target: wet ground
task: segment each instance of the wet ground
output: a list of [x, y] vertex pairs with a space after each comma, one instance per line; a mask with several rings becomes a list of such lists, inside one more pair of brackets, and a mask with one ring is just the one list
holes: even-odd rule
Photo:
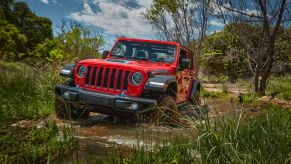
[[[92, 158], [96, 159], [104, 157], [107, 154], [112, 152], [117, 151], [123, 154], [130, 154], [133, 148], [142, 147], [149, 151], [151, 151], [164, 146], [170, 142], [177, 136], [185, 138], [185, 137], [194, 138], [197, 134], [197, 130], [193, 127], [185, 127], [183, 128], [179, 127], [175, 127], [157, 126], [152, 124], [146, 123], [142, 123], [130, 122], [127, 120], [122, 119], [122, 120], [113, 118], [105, 115], [97, 114], [92, 114], [89, 119], [82, 120], [73, 122], [75, 130], [75, 136], [79, 141], [79, 148], [73, 153], [63, 157], [56, 159], [57, 163], [62, 162], [74, 161], [78, 155], [78, 160], [88, 163]], [[56, 119], [57, 124], [61, 127], [68, 125], [72, 122]]]
[[[197, 136], [198, 132], [192, 125], [187, 122], [186, 121], [183, 127], [176, 127], [158, 126], [148, 123], [139, 123], [128, 121], [131, 119], [120, 119], [104, 115], [91, 113], [89, 118], [84, 120], [74, 121], [59, 120], [53, 115], [46, 119], [54, 120], [60, 128], [66, 126], [73, 125], [75, 132], [75, 136], [79, 141], [79, 145], [78, 149], [71, 153], [56, 159], [54, 163], [69, 163], [77, 160], [77, 159], [83, 163], [88, 163], [91, 159], [102, 158], [109, 153], [116, 152], [120, 152], [124, 154], [130, 154], [133, 149], [137, 147], [142, 146], [148, 150], [159, 150], [156, 148], [165, 146], [176, 136], [194, 138]], [[244, 104], [239, 103], [238, 94], [234, 92], [230, 97], [230, 99], [201, 99], [204, 106], [202, 109], [208, 109], [210, 117], [216, 117], [222, 115], [231, 115], [243, 113], [247, 115], [255, 115], [260, 113], [263, 109], [262, 104], [255, 103], [251, 104]], [[191, 119], [192, 123], [196, 118], [192, 113], [186, 110], [181, 117], [184, 118]], [[33, 123], [27, 121], [19, 121], [11, 126], [26, 126]], [[34, 122], [40, 128], [45, 125], [45, 119], [41, 119]], [[238, 92], [243, 91], [240, 88]]]
[[[63, 162], [67, 163], [69, 161], [75, 160], [76, 156], [82, 161], [87, 163], [93, 158], [101, 158], [105, 156], [109, 153], [118, 151], [124, 154], [130, 154], [133, 148], [141, 146], [149, 151], [154, 150], [159, 150], [156, 148], [165, 146], [168, 143], [176, 136], [192, 138], [194, 139], [198, 133], [194, 126], [192, 126], [186, 122], [183, 127], [174, 127], [158, 126], [147, 123], [137, 123], [126, 120], [115, 119], [106, 115], [96, 114], [91, 114], [89, 119], [73, 122], [76, 131], [75, 135], [79, 142], [79, 148], [73, 153], [59, 159], [57, 159], [57, 162]], [[207, 100], [207, 109], [209, 109], [209, 117], [216, 117], [220, 115], [232, 115], [242, 113], [240, 112], [254, 114], [259, 113], [261, 109], [259, 105], [245, 104], [241, 104], [231, 101], [214, 99], [216, 100]], [[69, 122], [57, 119], [56, 121], [59, 126], [69, 124]], [[183, 118], [191, 119], [192, 121], [196, 119], [190, 115], [188, 116], [184, 115]]]

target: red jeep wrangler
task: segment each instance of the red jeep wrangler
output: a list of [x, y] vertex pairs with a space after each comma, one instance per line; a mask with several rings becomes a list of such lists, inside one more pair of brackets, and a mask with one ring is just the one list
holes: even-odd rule
[[[58, 117], [63, 118], [67, 117], [78, 118], [82, 116], [86, 116], [91, 112], [95, 112], [112, 115], [120, 116], [124, 116], [149, 113], [150, 109], [155, 109], [152, 107], [162, 107], [168, 111], [161, 111], [166, 114], [168, 118], [179, 113], [178, 109], [190, 103], [199, 104], [200, 82], [195, 74], [195, 67], [193, 59], [193, 52], [176, 42], [169, 42], [150, 40], [123, 38], [119, 38], [116, 42], [111, 51], [104, 51], [102, 55], [102, 59], [93, 59], [83, 60], [75, 64], [66, 65], [61, 71], [59, 75], [70, 78], [64, 84], [55, 86], [56, 94], [56, 113]], [[150, 117], [155, 117], [161, 113], [158, 111], [151, 111]]]

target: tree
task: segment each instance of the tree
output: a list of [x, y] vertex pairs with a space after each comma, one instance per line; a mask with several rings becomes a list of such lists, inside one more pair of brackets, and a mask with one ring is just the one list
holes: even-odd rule
[[13, 59], [11, 60], [17, 59], [23, 55], [24, 54], [19, 52], [25, 52], [25, 46], [27, 39], [27, 37], [18, 30], [15, 26], [4, 20], [0, 20], [0, 58], [5, 59]]
[[154, 30], [160, 38], [170, 41], [177, 41], [185, 45], [189, 45], [193, 41], [198, 38], [202, 38], [205, 36], [207, 27], [208, 15], [207, 4], [208, 6], [209, 2], [204, 0], [154, 0], [152, 5], [150, 9], [148, 9], [145, 15], [146, 17], [152, 25]]
[[[201, 57], [201, 62], [203, 70], [203, 73], [209, 75], [209, 74], [219, 76], [225, 75], [230, 82], [236, 82], [238, 78], [243, 78], [247, 77], [250, 73], [247, 63], [246, 59], [245, 50], [242, 45], [241, 45], [237, 36], [233, 36], [228, 30], [224, 29], [223, 31], [215, 33], [210, 35], [205, 39], [203, 43], [203, 47]], [[233, 28], [241, 26], [240, 24], [234, 24], [230, 26]]]
[[[152, 7], [146, 11], [145, 15], [146, 17], [152, 25], [154, 30], [159, 38], [170, 41], [176, 41], [181, 43], [191, 49], [195, 52], [195, 65], [197, 66], [195, 70], [198, 76], [198, 61], [200, 53], [202, 48], [201, 43], [206, 34], [208, 23], [209, 12], [208, 11], [210, 0], [154, 0]], [[193, 42], [198, 38], [199, 42]]]
[[62, 20], [61, 24], [60, 25], [60, 31], [61, 31], [56, 39], [58, 43], [57, 46], [58, 49], [62, 50], [64, 56], [64, 60], [77, 60], [91, 58], [96, 58], [100, 55], [97, 50], [99, 47], [103, 45], [104, 41], [102, 34], [94, 32], [91, 31], [85, 28], [78, 23], [71, 20]]
[[0, 3], [0, 27], [1, 27], [0, 31], [1, 47], [0, 46], [1, 51], [0, 53], [2, 58], [11, 59], [20, 59], [31, 56], [33, 54], [32, 51], [40, 44], [46, 41], [46, 39], [53, 39], [52, 30], [52, 24], [50, 20], [46, 18], [40, 17], [36, 15], [29, 8], [25, 2], [14, 2], [14, 0], [2, 0]]
[[29, 8], [26, 3], [22, 2], [15, 2], [13, 12], [14, 18], [11, 22], [16, 25], [21, 32], [26, 35], [28, 39], [27, 44], [27, 48], [29, 49], [33, 49], [38, 43], [42, 43], [46, 39], [51, 39], [53, 38], [52, 31], [52, 25], [51, 21], [47, 18], [39, 17], [32, 12]]
[[[291, 1], [283, 0], [243, 0], [239, 1], [235, 0], [216, 0], [212, 2], [213, 10], [213, 14], [218, 18], [222, 20], [225, 24], [227, 29], [234, 35], [239, 36], [241, 43], [246, 46], [250, 68], [254, 74], [254, 78], [255, 92], [256, 92], [264, 96], [267, 85], [267, 82], [270, 77], [274, 62], [277, 55], [276, 50], [276, 40], [279, 34], [279, 30], [285, 26], [289, 26], [291, 19], [291, 10]], [[249, 24], [261, 29], [255, 33], [248, 33], [251, 31], [246, 30], [242, 27], [235, 31], [228, 28], [230, 22], [236, 22]], [[257, 40], [253, 41], [250, 37], [252, 38], [257, 37]]]

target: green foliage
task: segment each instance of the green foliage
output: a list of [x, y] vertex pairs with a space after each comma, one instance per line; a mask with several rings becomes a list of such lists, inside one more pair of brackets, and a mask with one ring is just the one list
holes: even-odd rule
[[[57, 155], [62, 154], [69, 150], [73, 149], [76, 145], [76, 141], [73, 135], [73, 129], [70, 127], [64, 127], [60, 130], [56, 125], [56, 124], [48, 119], [43, 119], [48, 115], [54, 113], [54, 87], [61, 80], [56, 72], [52, 71], [56, 69], [52, 64], [42, 69], [39, 66], [37, 71], [31, 67], [21, 63], [7, 63], [0, 61], [0, 113], [0, 163], [43, 163], [47, 160], [53, 159]], [[22, 125], [22, 121], [30, 123]], [[20, 125], [12, 126], [13, 122], [15, 124], [19, 123]], [[44, 122], [41, 124], [41, 120]]]
[[55, 157], [55, 155], [60, 155], [76, 147], [76, 140], [73, 136], [72, 128], [64, 127], [61, 131], [57, 126], [55, 122], [50, 121], [46, 123], [45, 127], [39, 128], [34, 124], [30, 125], [27, 127], [13, 127], [3, 126], [3, 122], [1, 122], [0, 135], [0, 163], [40, 163], [38, 162], [44, 163], [45, 161], [49, 161]]
[[45, 39], [44, 42], [37, 44], [34, 48], [29, 54], [30, 57], [40, 60], [38, 59], [49, 59], [51, 58], [50, 51], [54, 50], [55, 47], [57, 43], [55, 40]]
[[197, 139], [198, 150], [201, 154], [202, 158], [205, 163], [283, 163], [287, 161], [291, 140], [290, 136], [291, 130], [291, 112], [278, 106], [269, 105], [267, 108], [267, 113], [254, 119], [241, 121], [241, 117], [226, 119], [218, 119], [214, 122], [207, 122], [198, 127], [201, 134], [198, 140]]
[[43, 43], [47, 39], [52, 39], [52, 24], [50, 20], [46, 18], [39, 17], [32, 12], [29, 8], [25, 2], [15, 2], [12, 0], [3, 0], [0, 4], [1, 8], [0, 9], [0, 28], [1, 26], [0, 33], [0, 58], [13, 60], [17, 59], [21, 59], [28, 56], [29, 53], [39, 44]]
[[285, 76], [279, 77], [272, 77], [270, 81], [268, 86], [267, 91], [266, 93], [270, 95], [274, 95], [276, 97], [288, 100], [291, 100], [291, 76], [289, 75]]
[[59, 49], [54, 49], [50, 51], [49, 54], [49, 60], [51, 61], [55, 61], [62, 60], [64, 56], [62, 53], [63, 52]]
[[62, 30], [62, 33], [57, 37], [53, 38], [52, 31], [52, 24], [49, 19], [37, 16], [34, 12], [31, 11], [25, 2], [15, 2], [12, 0], [3, 0], [0, 4], [1, 8], [0, 9], [0, 59], [12, 60], [13, 61], [21, 59], [28, 58], [31, 63], [44, 62], [48, 61], [51, 62], [55, 61], [60, 62], [70, 62], [88, 58], [96, 58], [101, 55], [96, 51], [104, 42], [103, 36], [92, 32], [80, 26], [69, 26], [72, 28], [67, 30]]
[[[62, 51], [63, 60], [68, 61], [73, 60], [77, 60], [91, 58], [95, 58], [100, 57], [100, 55], [97, 50], [104, 42], [104, 40], [103, 36], [99, 34], [93, 33], [86, 29], [81, 27], [76, 27], [69, 31], [65, 32], [55, 39], [57, 43], [57, 49], [63, 50]], [[53, 53], [55, 52], [50, 52]]]
[[266, 108], [266, 113], [259, 116], [253, 119], [244, 119], [241, 115], [237, 115], [227, 118], [215, 118], [213, 121], [208, 118], [204, 121], [198, 121], [195, 123], [200, 134], [192, 140], [185, 140], [178, 139], [166, 146], [156, 151], [145, 150], [144, 147], [137, 148], [130, 157], [125, 157], [119, 154], [114, 156], [112, 155], [103, 161], [103, 163], [185, 163], [288, 163], [288, 156], [290, 152], [291, 142], [291, 112], [278, 106], [268, 105]]
[[[235, 82], [240, 78], [250, 78], [253, 74], [250, 69], [255, 67], [254, 59], [256, 54], [250, 54], [252, 53], [260, 53], [255, 51], [260, 48], [259, 47], [258, 41], [260, 37], [259, 32], [260, 34], [261, 29], [254, 25], [250, 25], [242, 23], [231, 23], [228, 27], [221, 31], [208, 36], [203, 43], [203, 48], [201, 56], [201, 60], [202, 70], [204, 74], [209, 75], [214, 75], [219, 76], [222, 74], [227, 75], [229, 81]], [[291, 43], [289, 37], [291, 33], [290, 30], [282, 28], [276, 38], [275, 45], [275, 60], [274, 73], [287, 73], [291, 66], [288, 66], [288, 62], [290, 63], [289, 57], [291, 53]], [[264, 56], [266, 52], [259, 52], [262, 53], [262, 61], [266, 59]], [[252, 60], [250, 62], [247, 54], [251, 55]]]
[[[227, 75], [229, 81], [234, 82], [239, 78], [248, 76], [251, 73], [248, 67], [247, 58], [244, 48], [241, 45], [239, 38], [231, 33], [227, 30], [225, 30], [220, 32], [212, 34], [213, 35], [208, 36], [204, 43], [203, 42], [203, 47], [201, 57], [201, 61], [204, 74], [209, 75], [209, 74], [219, 76], [222, 74]], [[235, 29], [237, 25], [233, 25]]]
[[24, 64], [16, 63], [8, 63], [0, 62], [0, 69], [2, 73], [0, 75], [0, 102], [1, 106], [0, 111], [0, 120], [26, 119], [38, 117], [43, 116], [54, 111], [54, 87], [56, 83], [60, 82], [60, 78], [58, 76], [56, 72], [52, 71], [41, 72], [37, 72], [30, 67]]
[[18, 30], [16, 26], [13, 25], [8, 23], [8, 21], [0, 19], [0, 58], [9, 59], [16, 59], [20, 57], [21, 57], [21, 51], [22, 53], [25, 48], [23, 45], [25, 45], [27, 41], [27, 37]]
[[249, 93], [247, 94], [241, 94], [242, 99], [244, 103], [255, 103], [259, 102], [259, 95], [258, 95], [254, 93]]
[[47, 18], [40, 17], [34, 14], [29, 8], [25, 2], [15, 2], [13, 8], [13, 13], [14, 19], [11, 20], [11, 23], [15, 24], [25, 36], [27, 36], [28, 40], [27, 45], [28, 49], [33, 49], [38, 43], [42, 43], [46, 38], [51, 39], [52, 39], [52, 25], [51, 21]]
[[225, 99], [229, 99], [230, 97], [228, 93], [229, 92], [210, 92], [206, 90], [202, 87], [201, 90], [201, 97], [206, 98], [216, 98]]

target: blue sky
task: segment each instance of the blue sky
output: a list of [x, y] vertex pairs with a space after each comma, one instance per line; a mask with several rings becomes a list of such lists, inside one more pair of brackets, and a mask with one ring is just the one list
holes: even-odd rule
[[151, 5], [152, 1], [150, 0], [17, 0], [22, 1], [27, 3], [31, 10], [35, 12], [37, 15], [45, 17], [51, 19], [53, 23], [54, 35], [56, 35], [59, 29], [59, 25], [62, 19], [67, 18], [72, 19], [82, 24], [86, 27], [93, 31], [102, 32], [104, 36], [107, 43], [109, 43], [109, 48], [114, 40], [116, 35], [121, 35], [129, 37], [145, 38], [150, 39], [154, 38], [151, 27], [147, 20], [142, 17], [141, 13], [145, 11]]
[[[93, 31], [102, 32], [108, 45], [108, 46], [104, 48], [110, 48], [114, 41], [116, 35], [121, 35], [129, 37], [155, 39], [151, 26], [146, 19], [142, 17], [141, 13], [146, 11], [146, 9], [150, 7], [152, 3], [152, 0], [16, 0], [19, 1], [23, 1], [27, 3], [32, 11], [34, 11], [37, 15], [45, 17], [51, 19], [53, 23], [54, 35], [56, 35], [59, 29], [59, 25], [62, 19], [67, 18], [72, 19], [82, 24], [86, 27]], [[215, 31], [221, 29], [223, 25], [219, 22], [215, 20], [211, 20], [210, 23], [213, 26], [210, 31]]]

